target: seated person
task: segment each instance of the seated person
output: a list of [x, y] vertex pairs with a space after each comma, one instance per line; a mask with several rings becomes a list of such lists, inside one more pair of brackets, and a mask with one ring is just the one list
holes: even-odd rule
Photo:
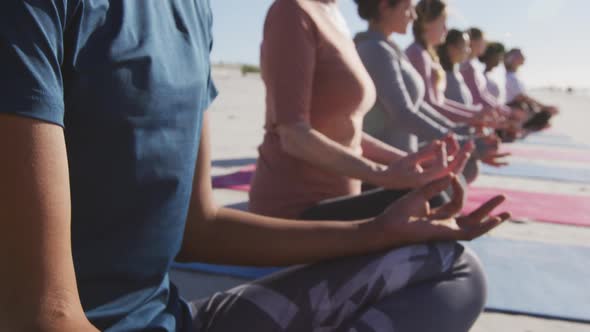
[[451, 29], [447, 35], [444, 43], [438, 47], [437, 51], [441, 65], [445, 71], [445, 75], [447, 80], [445, 93], [445, 97], [458, 103], [469, 105], [473, 105], [473, 98], [470, 91], [465, 82], [462, 74], [460, 71], [460, 64], [467, 60], [470, 53], [470, 38], [468, 33], [455, 29]]
[[524, 66], [525, 59], [524, 55], [520, 49], [514, 48], [507, 52], [504, 58], [504, 66], [506, 69], [506, 99], [508, 104], [520, 107], [527, 110], [532, 113], [539, 113], [546, 114], [542, 117], [550, 117], [560, 112], [557, 107], [544, 104], [527, 94], [526, 89], [524, 84], [518, 75], [518, 70], [523, 64]]
[[492, 96], [494, 96], [499, 103], [505, 103], [505, 96], [506, 94], [504, 84], [500, 84], [494, 76], [493, 72], [503, 61], [505, 50], [504, 45], [498, 42], [489, 42], [483, 55], [478, 58], [484, 65], [484, 75], [486, 79], [486, 88]]
[[485, 53], [487, 44], [483, 32], [478, 28], [471, 28], [467, 30], [470, 38], [470, 47], [471, 51], [466, 61], [461, 64], [461, 72], [466, 84], [470, 91], [473, 98], [473, 102], [484, 107], [489, 107], [498, 110], [500, 114], [507, 115], [511, 113], [511, 109], [505, 105], [489, 92], [487, 88], [487, 81], [484, 73], [485, 69], [479, 58]]
[[[283, 0], [273, 5], [266, 22], [261, 50], [261, 71], [267, 94], [265, 134], [260, 146], [256, 172], [251, 183], [249, 211], [276, 217], [316, 219], [368, 218], [379, 214], [394, 200], [423, 181], [425, 176], [439, 176], [444, 173], [457, 171], [457, 162], [438, 170], [436, 175], [427, 169], [416, 172], [420, 158], [433, 159], [438, 151], [453, 148], [453, 141], [431, 143], [425, 150], [410, 155], [363, 132], [363, 119], [375, 102], [375, 87], [361, 61], [336, 4], [330, 3]], [[361, 183], [366, 183], [382, 189], [361, 194]], [[317, 40], [312, 33], [317, 28], [326, 39]], [[461, 153], [465, 155], [471, 149], [467, 143]], [[444, 132], [436, 137], [443, 138]]]
[[425, 84], [425, 101], [446, 117], [456, 122], [480, 127], [498, 125], [493, 109], [479, 106], [461, 104], [445, 98], [446, 83], [445, 72], [440, 63], [435, 48], [444, 42], [447, 30], [446, 25], [447, 14], [446, 5], [443, 1], [420, 1], [416, 6], [417, 17], [413, 25], [414, 42], [406, 50], [406, 54], [413, 65], [421, 76]]
[[[269, 217], [218, 207], [213, 200], [210, 169], [209, 116], [206, 110], [217, 94], [210, 72], [209, 53], [212, 43], [210, 2], [193, 1], [188, 12], [185, 0], [150, 1], [148, 6], [139, 1], [110, 2], [111, 6], [92, 6], [87, 2], [44, 1], [3, 1], [0, 25], [0, 92], [3, 105], [0, 114], [0, 260], [7, 268], [0, 276], [0, 323], [3, 331], [115, 332], [138, 331], [184, 332], [357, 331], [378, 323], [381, 331], [467, 332], [480, 314], [485, 301], [485, 277], [476, 257], [455, 240], [472, 240], [502, 223], [509, 215], [488, 216], [504, 198], [494, 198], [467, 216], [457, 217], [464, 192], [451, 175], [412, 191], [377, 217], [354, 221], [296, 221]], [[202, 299], [184, 300], [169, 277], [173, 260], [260, 266], [295, 266], [290, 269]], [[297, 50], [292, 59], [299, 59], [299, 47], [289, 50], [287, 46], [311, 41], [317, 27], [306, 13], [324, 15], [321, 1], [277, 0], [271, 10], [271, 25], [278, 37], [289, 30], [302, 32], [301, 39], [284, 39], [284, 55]], [[433, 210], [427, 201], [449, 185], [456, 188], [452, 202]], [[371, 92], [372, 86], [356, 85], [358, 77], [344, 75], [360, 97]], [[354, 45], [349, 41], [349, 55], [354, 54]], [[305, 13], [298, 3], [310, 5]], [[456, 160], [465, 160], [466, 150]], [[284, 93], [295, 90], [288, 84]], [[436, 162], [443, 158], [426, 158]]]
[[[401, 1], [398, 5], [389, 7], [398, 15], [385, 14], [377, 11], [366, 18], [369, 23], [369, 29], [365, 32], [357, 34], [355, 41], [358, 52], [377, 89], [377, 102], [371, 111], [365, 116], [364, 128], [366, 132], [384, 142], [408, 152], [413, 152], [417, 150], [419, 144], [441, 138], [448, 133], [465, 133], [465, 127], [461, 127], [446, 119], [437, 121], [437, 119], [443, 117], [424, 100], [425, 90], [424, 82], [405, 54], [398, 46], [392, 38], [386, 38], [393, 33], [406, 34], [409, 25], [414, 19], [414, 12], [413, 5], [410, 14], [405, 13], [405, 2]], [[468, 183], [474, 181], [478, 172], [477, 157], [470, 159], [463, 174]], [[458, 140], [463, 143], [471, 137], [458, 134]], [[476, 153], [485, 154], [484, 144], [476, 144], [481, 150]]]

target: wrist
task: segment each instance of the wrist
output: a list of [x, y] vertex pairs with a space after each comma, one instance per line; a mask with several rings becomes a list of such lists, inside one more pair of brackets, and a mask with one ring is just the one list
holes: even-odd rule
[[377, 186], [383, 186], [386, 173], [387, 169], [387, 166], [375, 163], [373, 163], [370, 167], [369, 171], [365, 180], [364, 178], [363, 180]]
[[383, 214], [373, 218], [365, 221], [360, 222], [358, 228], [360, 232], [363, 245], [368, 246], [368, 251], [377, 251], [387, 249], [393, 245], [392, 239], [387, 236], [385, 227], [385, 223], [382, 219], [384, 218]]

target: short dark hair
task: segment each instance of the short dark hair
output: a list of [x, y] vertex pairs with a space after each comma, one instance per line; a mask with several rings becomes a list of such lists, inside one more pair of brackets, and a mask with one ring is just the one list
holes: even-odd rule
[[514, 59], [517, 55], [521, 55], [522, 57], [522, 50], [518, 48], [513, 48], [506, 52], [505, 54], [504, 61], [504, 65], [507, 71], [514, 71], [514, 64], [513, 66]]
[[482, 63], [485, 63], [493, 57], [493, 56], [498, 55], [504, 55], [506, 51], [505, 47], [502, 43], [498, 42], [489, 42], [484, 53], [479, 59]]
[[471, 27], [466, 31], [469, 35], [472, 41], [473, 40], [479, 40], [483, 38], [483, 31], [480, 29], [476, 27]]
[[[368, 21], [372, 20], [379, 19], [379, 4], [381, 0], [353, 0], [357, 5], [357, 9], [359, 16], [363, 19]], [[402, 0], [388, 0], [389, 5], [393, 7], [399, 4]]]

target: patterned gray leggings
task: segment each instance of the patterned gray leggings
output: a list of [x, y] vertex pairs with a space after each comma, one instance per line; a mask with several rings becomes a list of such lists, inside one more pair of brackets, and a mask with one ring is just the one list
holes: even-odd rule
[[203, 332], [268, 332], [272, 331], [315, 332], [339, 331], [346, 332], [457, 332], [468, 331], [479, 315], [485, 302], [485, 279], [478, 259], [468, 250], [461, 245], [453, 242], [443, 242], [434, 244], [414, 245], [375, 254], [337, 259], [309, 265], [293, 267], [270, 276], [214, 295], [209, 298], [191, 303], [194, 331]]

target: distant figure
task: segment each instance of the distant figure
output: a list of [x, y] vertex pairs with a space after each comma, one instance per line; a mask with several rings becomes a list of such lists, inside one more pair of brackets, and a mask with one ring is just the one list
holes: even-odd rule
[[543, 129], [549, 126], [549, 121], [551, 117], [559, 113], [558, 107], [544, 104], [527, 94], [525, 86], [523, 82], [517, 74], [518, 69], [525, 63], [525, 57], [520, 49], [514, 48], [507, 52], [504, 59], [504, 64], [506, 71], [506, 98], [509, 106], [525, 110], [528, 114], [528, 119], [522, 127], [530, 131], [535, 131]]
[[504, 45], [498, 42], [488, 43], [484, 54], [478, 58], [485, 66], [484, 73], [486, 80], [486, 85], [487, 89], [497, 100], [499, 102], [503, 104], [505, 103], [506, 96], [504, 85], [499, 82], [494, 78], [492, 73], [495, 68], [503, 62], [505, 51]]
[[484, 65], [477, 59], [481, 56], [484, 55], [487, 45], [484, 34], [480, 29], [475, 27], [466, 30], [470, 37], [471, 52], [467, 60], [461, 66], [461, 72], [467, 85], [469, 88], [473, 97], [474, 103], [499, 110], [503, 114], [508, 114], [512, 111], [487, 90], [487, 81], [484, 73], [485, 69]]
[[481, 106], [470, 106], [458, 103], [445, 97], [446, 83], [445, 72], [440, 64], [435, 48], [444, 42], [447, 32], [446, 22], [447, 14], [447, 7], [444, 1], [420, 1], [416, 6], [417, 18], [413, 25], [414, 42], [406, 50], [406, 55], [422, 77], [426, 87], [425, 101], [441, 114], [455, 122], [464, 123], [474, 126], [480, 126], [484, 125], [486, 114]]
[[466, 61], [471, 51], [469, 34], [453, 28], [449, 32], [444, 43], [438, 47], [438, 54], [441, 65], [445, 71], [447, 83], [445, 93], [446, 98], [467, 105], [473, 105], [473, 98], [470, 91], [465, 82], [463, 76], [460, 71], [460, 64]]
[[517, 73], [519, 69], [525, 62], [525, 58], [521, 50], [517, 48], [514, 48], [507, 52], [504, 58], [504, 65], [506, 69], [506, 99], [508, 103], [519, 102], [524, 102], [533, 107], [541, 108], [548, 111], [552, 114], [558, 113], [558, 109], [554, 106], [545, 105], [527, 94], [525, 85]]

